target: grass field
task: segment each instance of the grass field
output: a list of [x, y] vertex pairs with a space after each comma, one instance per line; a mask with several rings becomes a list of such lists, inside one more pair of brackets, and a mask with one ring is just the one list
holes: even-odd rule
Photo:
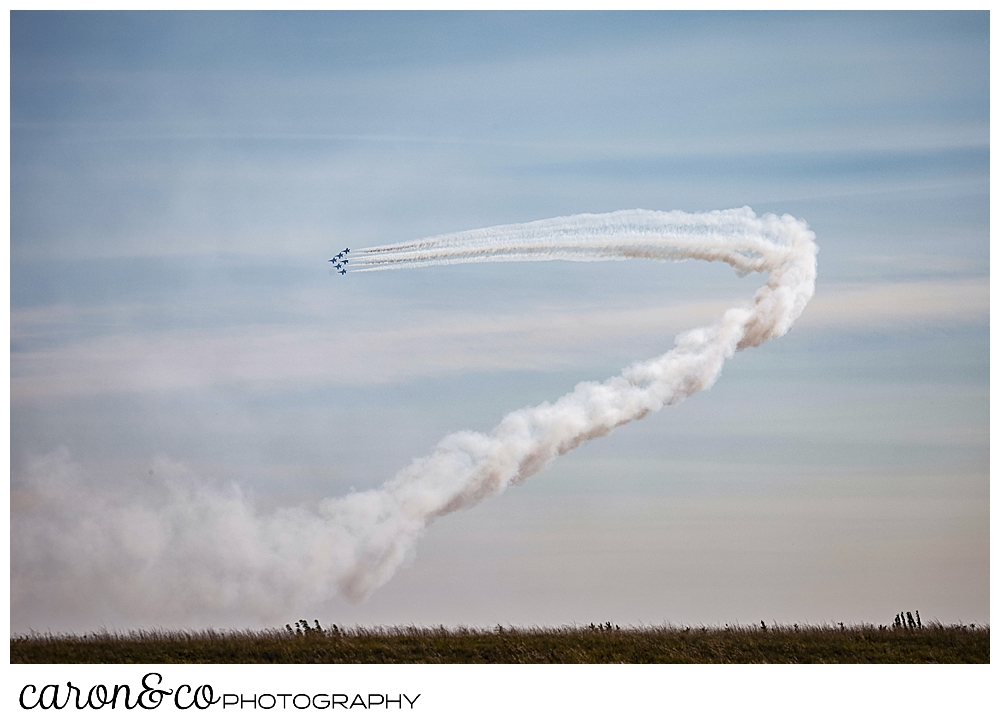
[[989, 627], [933, 624], [920, 627], [898, 626], [829, 626], [795, 625], [703, 627], [618, 627], [610, 623], [557, 629], [496, 627], [492, 630], [401, 627], [341, 629], [335, 626], [324, 628], [301, 621], [295, 628], [259, 631], [140, 631], [75, 635], [30, 634], [11, 638], [11, 663], [989, 663]]

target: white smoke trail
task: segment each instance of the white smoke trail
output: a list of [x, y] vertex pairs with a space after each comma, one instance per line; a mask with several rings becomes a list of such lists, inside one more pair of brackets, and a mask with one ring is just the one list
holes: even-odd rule
[[691, 259], [727, 262], [743, 274], [773, 269], [774, 255], [784, 254], [761, 228], [761, 222], [749, 208], [696, 214], [639, 210], [620, 211], [603, 214], [584, 214], [488, 228], [438, 236], [395, 245], [372, 247], [355, 251], [353, 272], [386, 270], [445, 264], [547, 260], [602, 261], [644, 258], [664, 261]]
[[[416, 460], [378, 490], [365, 493], [370, 506], [367, 525], [359, 528], [354, 564], [340, 578], [340, 589], [348, 598], [361, 599], [390, 577], [420, 532], [437, 517], [470, 506], [544, 469], [553, 459], [628, 422], [675, 403], [715, 383], [724, 362], [737, 351], [785, 334], [813, 295], [816, 273], [816, 238], [804, 222], [787, 215], [757, 217], [749, 207], [696, 214], [639, 210], [563, 217], [524, 224], [501, 226], [360, 250], [355, 258], [365, 271], [456, 263], [558, 259], [590, 261], [627, 258], [720, 260], [742, 272], [769, 271], [767, 283], [757, 291], [750, 307], [729, 309], [714, 326], [695, 329], [678, 336], [675, 348], [660, 357], [636, 364], [602, 383], [584, 382], [557, 401], [509, 413], [490, 435], [462, 431], [445, 437], [430, 456]], [[330, 501], [330, 513], [338, 509], [341, 501]]]
[[357, 602], [390, 578], [426, 526], [439, 516], [469, 507], [544, 469], [551, 461], [583, 443], [712, 385], [726, 360], [737, 351], [785, 334], [814, 293], [817, 247], [806, 223], [788, 216], [756, 216], [750, 208], [694, 214], [634, 211], [582, 215], [478, 230], [353, 252], [352, 261], [366, 271], [441, 264], [547, 259], [606, 260], [627, 258], [720, 260], [742, 273], [766, 271], [769, 277], [748, 306], [728, 310], [715, 325], [681, 333], [674, 348], [658, 358], [635, 364], [602, 383], [583, 382], [557, 401], [509, 413], [490, 434], [463, 431], [445, 437], [430, 455], [416, 460], [379, 488], [321, 502], [316, 513], [294, 508], [261, 516], [237, 489], [206, 489], [179, 467], [158, 463], [157, 486], [135, 485], [132, 492], [109, 492], [86, 484], [79, 470], [60, 454], [35, 462], [20, 513], [12, 516], [11, 553], [12, 617], [67, 601], [105, 616], [191, 624], [191, 613], [250, 609], [264, 621], [295, 613], [295, 606], [328, 599], [338, 593]]

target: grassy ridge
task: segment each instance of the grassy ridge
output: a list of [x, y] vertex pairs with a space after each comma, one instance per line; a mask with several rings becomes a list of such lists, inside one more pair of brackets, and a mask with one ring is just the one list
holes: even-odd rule
[[609, 625], [598, 628], [500, 628], [493, 630], [428, 628], [326, 629], [316, 628], [234, 632], [203, 631], [199, 632], [144, 631], [74, 635], [33, 634], [11, 638], [10, 663], [989, 663], [989, 628], [933, 624], [922, 628], [802, 626], [699, 628], [651, 627], [618, 629]]

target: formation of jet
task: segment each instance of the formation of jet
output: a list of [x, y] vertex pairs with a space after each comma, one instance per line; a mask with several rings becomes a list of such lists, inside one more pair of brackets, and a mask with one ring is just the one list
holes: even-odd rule
[[340, 274], [346, 274], [346, 266], [349, 260], [345, 257], [350, 251], [349, 247], [337, 254], [331, 259], [329, 261], [334, 264], [336, 269], [338, 270]]

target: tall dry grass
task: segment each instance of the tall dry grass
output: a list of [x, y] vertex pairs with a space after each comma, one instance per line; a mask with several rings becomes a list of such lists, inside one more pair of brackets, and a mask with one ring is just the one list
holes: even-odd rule
[[295, 627], [257, 631], [184, 631], [146, 630], [90, 633], [81, 635], [31, 633], [11, 638], [11, 663], [621, 663], [989, 663], [989, 626], [931, 624], [916, 626], [779, 625], [700, 627], [661, 626], [623, 627], [607, 623], [555, 628], [498, 626], [493, 629], [400, 626], [388, 627], [322, 627], [301, 621]]

